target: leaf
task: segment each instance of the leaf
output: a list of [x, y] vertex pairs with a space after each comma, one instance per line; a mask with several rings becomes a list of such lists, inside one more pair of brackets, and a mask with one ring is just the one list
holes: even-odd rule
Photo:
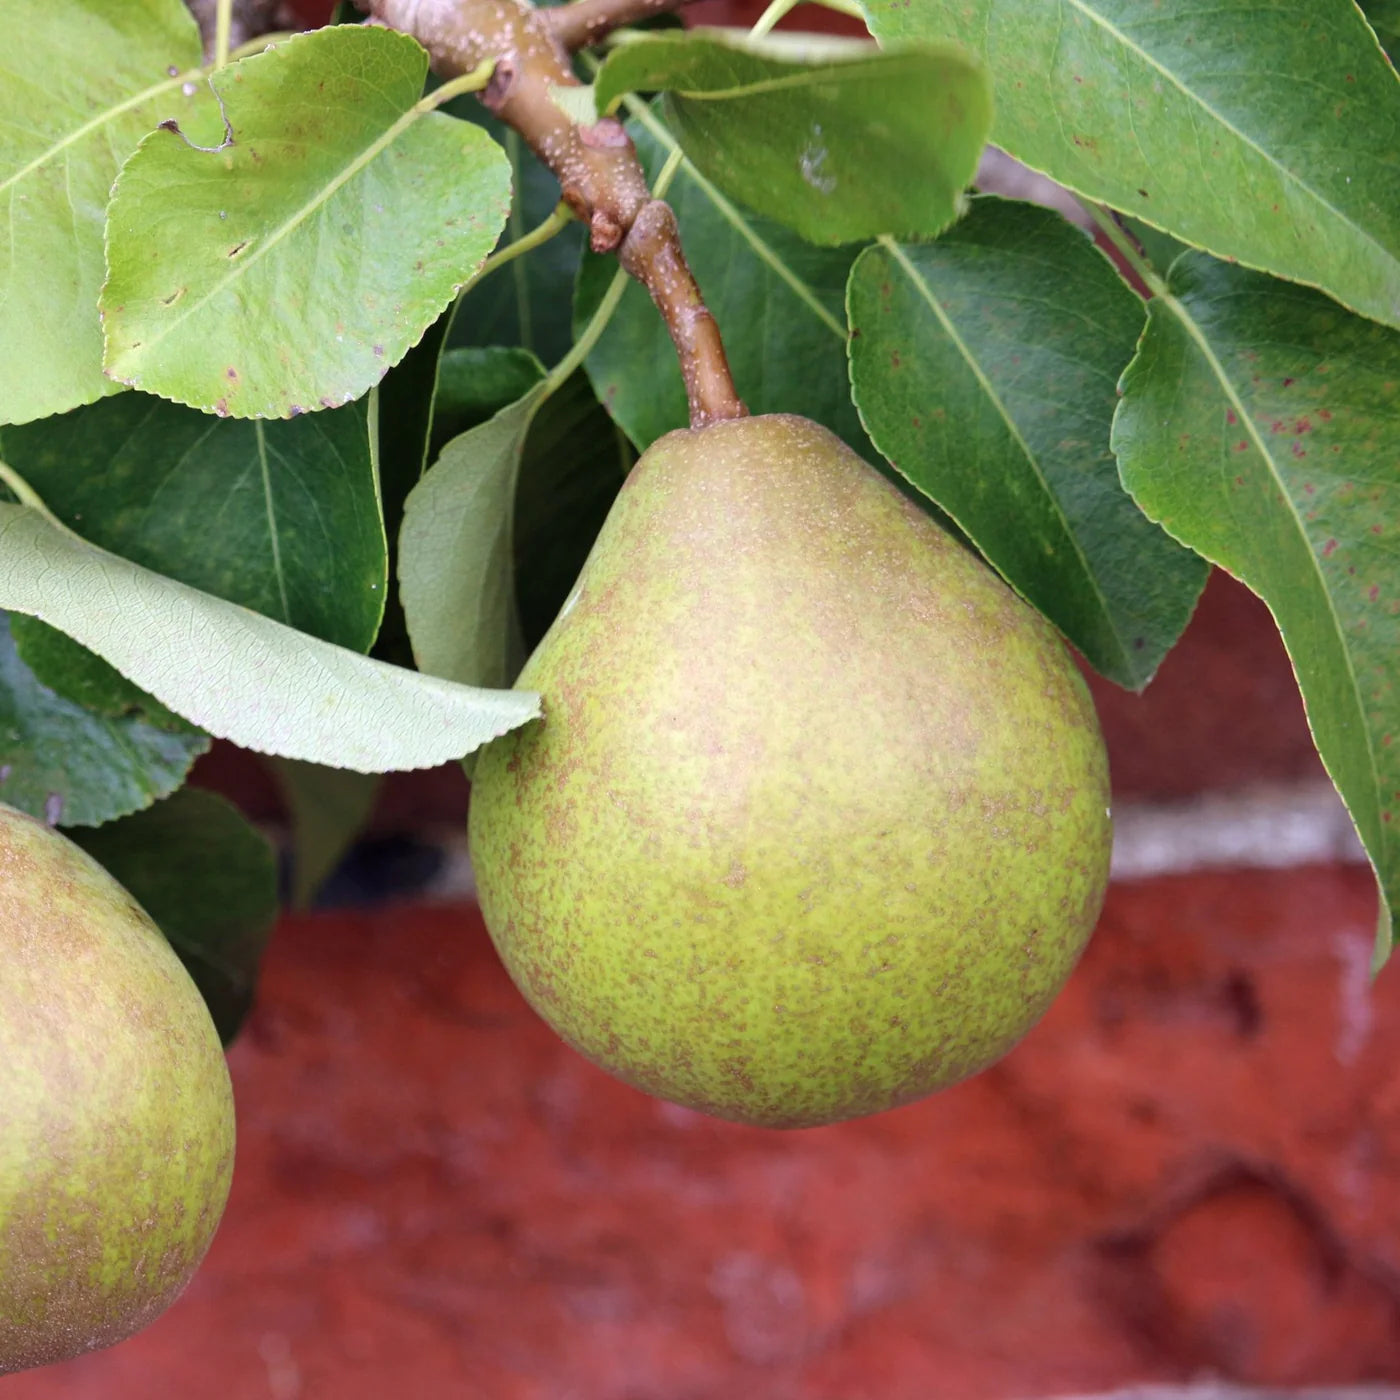
[[305, 635], [263, 616], [144, 569], [81, 540], [30, 507], [0, 504], [0, 606], [39, 617], [93, 650], [175, 712], [212, 733], [250, 749], [364, 772], [431, 767], [462, 755], [539, 715], [538, 697], [528, 692], [495, 692], [460, 686], [382, 663]]
[[278, 911], [276, 859], [269, 844], [228, 801], [213, 793], [188, 786], [145, 811], [90, 831], [69, 833], [85, 851], [106, 868], [153, 919], [184, 964], [203, 997], [225, 1046], [232, 1041], [252, 1005], [260, 961]]
[[1056, 0], [863, 0], [869, 26], [883, 44], [931, 38], [960, 40], [984, 59], [995, 78], [996, 112], [991, 139], [1014, 156], [1090, 199], [1100, 200], [1212, 252], [1322, 289], [1370, 317], [1400, 326], [1400, 83], [1351, 2], [1316, 0], [1304, 5], [1261, 5], [1252, 0]]
[[934, 244], [908, 248], [889, 241], [865, 250], [852, 269], [848, 298], [852, 333], [850, 363], [854, 396], [872, 440], [906, 477], [946, 510], [1013, 587], [1055, 623], [1100, 672], [1128, 688], [1145, 686], [1189, 619], [1208, 572], [1205, 564], [1148, 521], [1122, 489], [1109, 443], [1119, 373], [1132, 356], [1144, 322], [1143, 305], [1087, 237], [1050, 210], [984, 196], [974, 200], [972, 214]]
[[158, 728], [173, 732], [198, 732], [100, 658], [59, 631], [33, 617], [17, 613], [9, 618], [10, 633], [20, 658], [43, 686], [90, 711], [108, 718], [139, 717]]
[[[97, 715], [43, 687], [20, 658], [11, 639], [8, 616], [0, 611], [0, 800], [52, 825], [95, 825], [143, 808], [181, 785], [194, 759], [210, 747], [207, 737], [198, 733], [172, 733], [145, 723], [139, 715], [114, 718]], [[0, 517], [22, 508], [0, 505]]]
[[548, 387], [543, 380], [525, 395], [479, 426], [453, 439], [407, 500], [399, 544], [399, 586], [416, 662], [422, 672], [470, 685], [500, 686], [511, 681], [524, 658], [514, 597], [513, 522], [516, 485], [526, 434]]
[[121, 387], [102, 375], [102, 333], [96, 305], [104, 273], [103, 233], [108, 193], [122, 161], [160, 120], [177, 119], [191, 132], [218, 129], [217, 109], [198, 69], [202, 51], [197, 26], [181, 0], [6, 0], [4, 45], [0, 55], [0, 423], [25, 422], [90, 402]]
[[509, 209], [509, 166], [500, 149], [480, 128], [418, 107], [428, 59], [415, 40], [385, 28], [342, 25], [302, 34], [220, 71], [210, 79], [223, 105], [229, 131], [222, 146], [202, 150], [176, 129], [151, 132], [120, 172], [109, 212], [108, 279], [102, 294], [107, 372], [119, 380], [205, 410], [241, 417], [288, 416], [357, 399], [407, 352], [489, 254]]
[[353, 650], [367, 650], [381, 622], [387, 582], [387, 549], [376, 486], [366, 403], [285, 422], [224, 421], [143, 394], [127, 394], [34, 425], [0, 430], [0, 453], [59, 518], [91, 543], [152, 570]]
[[1395, 561], [1400, 522], [1400, 334], [1349, 314], [1323, 296], [1191, 252], [1173, 264], [1168, 294], [1154, 298], [1139, 354], [1125, 373], [1113, 437], [1125, 483], [1143, 509], [1179, 539], [1243, 580], [1270, 606], [1294, 665], [1317, 747], [1357, 826], [1391, 911], [1400, 906], [1400, 581]]
[[831, 245], [867, 239], [885, 232], [917, 237], [936, 234], [958, 217], [962, 192], [974, 176], [991, 122], [991, 98], [987, 76], [966, 51], [950, 45], [927, 45], [805, 63], [710, 33], [639, 37], [610, 53], [594, 84], [600, 110], [630, 91], [664, 91], [664, 117], [693, 164], [727, 194], [817, 243]]
[[[753, 413], [790, 412], [810, 417], [836, 433], [863, 455], [874, 458], [851, 400], [846, 365], [845, 285], [855, 250], [818, 249], [780, 226], [739, 208], [689, 166], [682, 166], [666, 197], [677, 213], [688, 258], [710, 310], [724, 329], [726, 350], [738, 391]], [[672, 345], [663, 321], [643, 288], [630, 282], [608, 327], [585, 363], [597, 396], [640, 450], [669, 431], [689, 426], [686, 394]], [[581, 333], [616, 271], [615, 260], [586, 254], [575, 300], [575, 324]], [[674, 143], [648, 113], [646, 126], [629, 126], [649, 178], [653, 180]]]
[[553, 622], [577, 578], [636, 455], [625, 436], [599, 404], [584, 373], [578, 371], [545, 400], [537, 412], [528, 433], [521, 464], [515, 502], [514, 541], [515, 589], [525, 653], [532, 651]]
[[381, 777], [277, 758], [271, 764], [291, 816], [293, 853], [292, 904], [301, 910], [309, 907], [326, 879], [332, 874], [367, 822], [381, 786]]
[[436, 457], [451, 438], [483, 423], [527, 393], [543, 375], [542, 365], [536, 356], [523, 348], [499, 346], [472, 347], [464, 346], [447, 350], [441, 359], [434, 414], [432, 458]]

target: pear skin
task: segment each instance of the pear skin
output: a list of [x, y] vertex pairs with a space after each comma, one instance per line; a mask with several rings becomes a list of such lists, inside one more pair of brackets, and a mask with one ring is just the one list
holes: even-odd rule
[[0, 1374], [57, 1361], [122, 1340], [158, 1316], [185, 1287], [212, 1239], [228, 1194], [233, 1161], [234, 1119], [230, 1082], [217, 1032], [196, 987], [156, 926], [104, 869], [63, 836], [13, 809], [0, 806]]
[[993, 574], [832, 434], [805, 419], [774, 414], [673, 433], [653, 444], [633, 469], [566, 604], [517, 681], [542, 695], [544, 720], [490, 744], [477, 762], [469, 841], [485, 920], [508, 970], [531, 1004], [566, 1041], [603, 1068], [644, 1091], [726, 1119], [774, 1127], [813, 1126], [894, 1108], [956, 1083], [998, 1059], [1033, 1026], [1070, 973], [1095, 924], [1106, 887], [1111, 840], [1107, 760], [1089, 692], [1056, 632]]

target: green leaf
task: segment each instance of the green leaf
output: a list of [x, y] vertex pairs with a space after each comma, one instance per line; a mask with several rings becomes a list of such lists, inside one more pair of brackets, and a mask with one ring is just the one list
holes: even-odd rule
[[213, 734], [253, 750], [367, 772], [430, 767], [458, 757], [539, 715], [539, 698], [531, 693], [478, 690], [400, 669], [318, 640], [249, 610], [158, 575], [85, 542], [30, 507], [0, 504], [0, 607], [36, 615], [94, 651], [174, 711]]
[[223, 145], [202, 150], [176, 129], [151, 132], [121, 170], [109, 212], [108, 279], [102, 295], [107, 371], [116, 379], [208, 411], [242, 417], [285, 416], [358, 398], [402, 358], [484, 260], [497, 238], [509, 209], [509, 164], [482, 129], [418, 107], [427, 61], [423, 48], [407, 36], [379, 27], [337, 26], [298, 36], [218, 72], [211, 78], [229, 125]]
[[1125, 374], [1113, 439], [1125, 483], [1143, 509], [1179, 539], [1240, 578], [1270, 606], [1292, 659], [1318, 748], [1354, 819], [1390, 910], [1400, 907], [1400, 574], [1395, 562], [1400, 519], [1400, 334], [1354, 316], [1319, 294], [1190, 252], [1173, 264], [1168, 294], [1154, 298], [1140, 352]]
[[[851, 401], [846, 364], [845, 285], [855, 251], [817, 248], [783, 228], [736, 206], [691, 167], [683, 165], [666, 196], [676, 211], [689, 261], [707, 304], [724, 331], [726, 351], [738, 391], [752, 412], [792, 412], [811, 418], [839, 435], [863, 456], [874, 457]], [[671, 430], [689, 426], [686, 395], [672, 343], [661, 318], [644, 289], [630, 282], [607, 329], [585, 363], [596, 393], [639, 450]], [[617, 267], [614, 259], [585, 254], [575, 301], [575, 325], [580, 332], [601, 300]], [[649, 177], [653, 179], [675, 143], [649, 113], [644, 126], [629, 126]]]
[[92, 831], [67, 833], [112, 874], [153, 919], [188, 970], [205, 1001], [224, 1044], [230, 1044], [252, 1006], [259, 965], [278, 911], [276, 858], [269, 844], [228, 801], [210, 792], [187, 787], [147, 810]]
[[664, 91], [665, 118], [694, 166], [728, 194], [816, 243], [832, 245], [893, 233], [912, 237], [934, 235], [958, 217], [962, 192], [972, 179], [991, 123], [991, 97], [986, 74], [965, 50], [949, 45], [929, 45], [804, 63], [717, 35], [693, 31], [687, 34], [640, 37], [612, 52], [596, 78], [597, 104], [606, 108], [628, 91]]
[[189, 724], [129, 681], [106, 662], [59, 631], [33, 617], [18, 613], [10, 616], [10, 632], [20, 657], [42, 685], [88, 710], [108, 718], [138, 716], [158, 728], [174, 732], [192, 732]]
[[285, 422], [224, 421], [144, 394], [126, 394], [41, 423], [0, 430], [0, 453], [60, 519], [93, 544], [160, 573], [352, 650], [367, 650], [380, 624], [387, 583], [387, 550], [371, 454], [371, 432], [365, 403]]
[[321, 886], [334, 871], [367, 822], [381, 786], [381, 777], [278, 758], [271, 763], [291, 815], [293, 855], [292, 904], [301, 909], [309, 907]]
[[449, 349], [441, 359], [434, 414], [432, 458], [436, 458], [450, 439], [483, 423], [527, 393], [543, 375], [540, 359], [524, 348], [499, 346], [465, 347]]
[[532, 651], [553, 622], [572, 587], [636, 456], [629, 442], [596, 399], [586, 375], [578, 371], [539, 407], [526, 439], [516, 495], [514, 529], [515, 586], [525, 653]]
[[1222, 256], [1321, 288], [1365, 315], [1400, 326], [1400, 83], [1350, 0], [1312, 0], [1304, 5], [1261, 5], [1252, 0], [953, 0], [863, 0], [870, 27], [883, 44], [952, 37], [969, 45], [985, 60], [995, 79], [997, 109], [991, 139], [1019, 159], [1091, 199], [1102, 201]]
[[[11, 639], [8, 615], [0, 611], [0, 800], [51, 824], [96, 825], [141, 809], [180, 786], [195, 759], [210, 746], [206, 736], [196, 733], [172, 733], [145, 723], [139, 715], [111, 718], [98, 715], [44, 687], [21, 660]], [[0, 505], [0, 517], [22, 508]], [[0, 572], [9, 561], [0, 559]]]
[[102, 333], [96, 305], [104, 274], [103, 233], [108, 193], [122, 161], [160, 120], [177, 119], [190, 131], [218, 130], [217, 108], [197, 67], [202, 58], [198, 29], [181, 0], [6, 0], [4, 45], [0, 53], [0, 423], [29, 421], [91, 402], [121, 387], [102, 375]]
[[399, 544], [399, 586], [416, 662], [422, 672], [469, 685], [501, 686], [512, 680], [524, 658], [515, 599], [513, 560], [513, 523], [516, 486], [526, 434], [548, 387], [542, 382], [483, 424], [453, 439], [407, 500]]
[[1128, 688], [1144, 687], [1183, 629], [1205, 582], [1207, 566], [1146, 519], [1123, 490], [1109, 445], [1118, 376], [1131, 358], [1144, 323], [1143, 305], [1087, 237], [1051, 210], [979, 196], [969, 217], [934, 244], [908, 248], [889, 241], [865, 250], [852, 269], [848, 298], [852, 335], [850, 361], [854, 397], [874, 442], [895, 467], [948, 513], [1013, 587], [1055, 623], [1100, 672]]

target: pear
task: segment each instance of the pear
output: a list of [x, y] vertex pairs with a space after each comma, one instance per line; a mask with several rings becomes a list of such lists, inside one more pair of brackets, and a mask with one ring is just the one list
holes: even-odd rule
[[568, 1043], [640, 1090], [722, 1118], [779, 1128], [818, 1125], [900, 1106], [967, 1077], [1006, 1053], [1041, 1015], [1074, 966], [1102, 907], [1111, 844], [1106, 756], [1087, 688], [1055, 632], [986, 568], [831, 433], [800, 417], [771, 415], [673, 433], [656, 442], [633, 468], [569, 597], [517, 682], [542, 694], [543, 721], [493, 743], [479, 756], [470, 809], [470, 846], [484, 918], [508, 970], [528, 1000]]
[[229, 1191], [234, 1145], [233, 1097], [218, 1035], [196, 987], [153, 922], [106, 871], [66, 838], [11, 808], [0, 806], [0, 1374], [61, 1360], [121, 1340], [158, 1316], [184, 1288], [211, 1241]]

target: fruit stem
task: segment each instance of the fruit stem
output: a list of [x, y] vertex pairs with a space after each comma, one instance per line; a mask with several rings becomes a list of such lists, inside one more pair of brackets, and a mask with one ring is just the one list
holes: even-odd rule
[[[672, 211], [652, 196], [631, 139], [617, 116], [578, 120], [577, 105], [556, 101], [557, 90], [584, 86], [573, 71], [568, 48], [548, 18], [525, 0], [369, 0], [375, 20], [415, 37], [428, 50], [434, 71], [447, 81], [493, 62], [493, 76], [479, 96], [486, 107], [520, 134], [559, 181], [564, 201], [587, 226], [594, 253], [616, 253], [624, 268], [648, 289], [665, 320], [676, 349], [687, 390], [692, 427], [747, 414], [735, 390], [720, 336], [687, 264]], [[661, 3], [645, 13], [671, 7]]]

